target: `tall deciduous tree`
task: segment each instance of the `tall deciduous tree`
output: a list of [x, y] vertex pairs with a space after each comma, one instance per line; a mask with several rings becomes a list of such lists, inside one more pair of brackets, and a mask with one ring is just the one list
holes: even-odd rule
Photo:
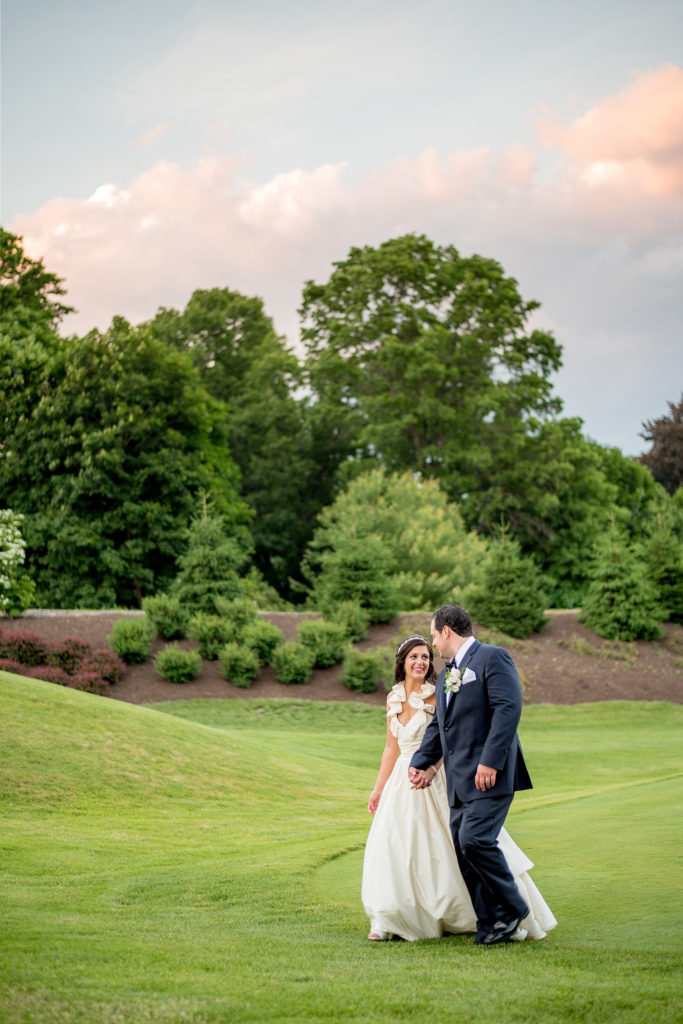
[[669, 402], [670, 416], [665, 415], [655, 420], [644, 423], [644, 430], [640, 435], [652, 444], [650, 451], [641, 456], [640, 460], [651, 472], [654, 478], [665, 487], [669, 494], [673, 494], [683, 483], [683, 394], [678, 403]]
[[0, 461], [0, 498], [24, 514], [29, 566], [44, 605], [96, 607], [139, 604], [143, 596], [165, 588], [174, 576], [176, 559], [185, 546], [187, 524], [196, 508], [199, 493], [207, 493], [231, 529], [248, 545], [248, 510], [238, 496], [238, 470], [228, 456], [223, 411], [202, 385], [189, 357], [117, 317], [108, 331], [62, 341], [49, 364], [49, 387], [38, 397], [29, 414], [16, 422]]
[[56, 329], [64, 315], [73, 310], [62, 301], [65, 291], [62, 280], [46, 270], [42, 261], [30, 259], [24, 251], [21, 238], [0, 227], [0, 457], [18, 422], [27, 415], [41, 395], [49, 386], [47, 367], [51, 356], [60, 344]]
[[241, 493], [255, 512], [252, 524], [256, 564], [270, 583], [286, 593], [290, 576], [296, 576], [302, 554], [313, 527], [314, 518], [328, 492], [319, 497], [321, 474], [311, 457], [311, 444], [295, 394], [300, 384], [300, 363], [277, 334], [261, 300], [226, 289], [195, 290], [183, 312], [162, 308], [149, 325], [154, 334], [190, 353], [208, 391], [225, 405], [228, 448], [241, 473]]
[[312, 411], [329, 438], [329, 457], [340, 463], [345, 459], [371, 457], [390, 469], [411, 468], [438, 479], [453, 501], [479, 489], [482, 469], [488, 469], [497, 436], [532, 414], [543, 416], [559, 410], [548, 376], [560, 366], [560, 348], [549, 333], [529, 328], [529, 317], [538, 304], [521, 299], [515, 280], [505, 275], [498, 262], [478, 256], [463, 258], [453, 246], [438, 247], [424, 236], [406, 235], [376, 247], [353, 248], [346, 260], [338, 262], [327, 284], [306, 283], [301, 309], [302, 335], [308, 354], [306, 369], [314, 401]]

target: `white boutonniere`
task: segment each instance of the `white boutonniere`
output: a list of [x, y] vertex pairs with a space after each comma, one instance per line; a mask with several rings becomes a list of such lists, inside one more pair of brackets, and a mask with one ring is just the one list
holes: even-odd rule
[[453, 666], [448, 672], [445, 678], [444, 685], [444, 694], [457, 693], [462, 684], [461, 670]]

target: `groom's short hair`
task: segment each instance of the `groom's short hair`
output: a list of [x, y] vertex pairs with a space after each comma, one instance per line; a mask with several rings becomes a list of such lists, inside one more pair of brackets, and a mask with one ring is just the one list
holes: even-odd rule
[[458, 635], [464, 637], [471, 636], [473, 632], [472, 622], [469, 613], [463, 608], [456, 604], [447, 604], [441, 606], [433, 615], [434, 626], [438, 632], [442, 632], [445, 625], [448, 625], [451, 630]]

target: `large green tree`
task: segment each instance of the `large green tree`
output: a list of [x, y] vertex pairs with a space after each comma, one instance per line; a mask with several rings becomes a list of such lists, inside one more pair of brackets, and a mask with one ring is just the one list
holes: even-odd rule
[[66, 289], [58, 276], [47, 271], [42, 261], [32, 259], [25, 254], [21, 238], [0, 227], [0, 456], [17, 423], [25, 417], [43, 392], [49, 386], [47, 369], [50, 358], [60, 344], [57, 329], [64, 315], [73, 310], [62, 301]]
[[330, 607], [334, 601], [350, 596], [333, 591], [342, 565], [346, 573], [355, 560], [364, 563], [372, 553], [377, 566], [381, 562], [381, 574], [391, 579], [396, 597], [396, 610], [405, 611], [430, 609], [448, 601], [467, 602], [473, 587], [483, 581], [489, 558], [487, 542], [473, 532], [467, 531], [458, 507], [450, 503], [436, 481], [425, 480], [410, 473], [388, 473], [382, 469], [362, 473], [340, 492], [332, 504], [321, 512], [317, 529], [307, 551], [303, 568], [311, 586], [311, 606]]
[[530, 316], [539, 304], [521, 299], [515, 280], [505, 275], [497, 261], [479, 256], [462, 257], [453, 246], [438, 247], [424, 236], [406, 235], [376, 247], [353, 248], [346, 260], [337, 262], [327, 284], [306, 283], [301, 309], [302, 336], [307, 352], [307, 378], [313, 399], [311, 409], [329, 439], [329, 459], [372, 459], [390, 469], [411, 468], [438, 479], [453, 501], [480, 489], [482, 474], [490, 473], [500, 437], [531, 415], [546, 416], [560, 409], [548, 378], [560, 365], [560, 348], [549, 333], [530, 328]]
[[46, 368], [45, 386], [37, 391], [30, 412], [14, 422], [0, 459], [0, 499], [24, 515], [29, 567], [43, 605], [96, 607], [139, 604], [143, 596], [165, 588], [176, 573], [176, 559], [186, 545], [186, 529], [202, 493], [208, 494], [232, 531], [248, 546], [247, 508], [238, 496], [239, 474], [228, 453], [223, 410], [204, 388], [189, 357], [165, 344], [144, 328], [135, 328], [117, 317], [108, 331], [60, 341]]
[[288, 591], [289, 577], [297, 575], [302, 552], [313, 528], [314, 517], [329, 493], [322, 485], [320, 469], [313, 460], [310, 435], [302, 417], [302, 406], [295, 396], [301, 382], [299, 362], [278, 335], [259, 298], [246, 296], [226, 288], [195, 290], [183, 312], [161, 308], [149, 326], [154, 334], [190, 354], [208, 391], [224, 405], [228, 448], [241, 472], [241, 494], [254, 510], [252, 529], [255, 548], [254, 561], [269, 582], [283, 593]]

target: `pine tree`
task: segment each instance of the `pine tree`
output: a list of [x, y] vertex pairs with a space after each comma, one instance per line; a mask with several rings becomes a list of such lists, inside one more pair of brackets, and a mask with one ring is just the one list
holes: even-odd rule
[[639, 545], [630, 546], [614, 525], [596, 545], [593, 564], [589, 572], [590, 584], [583, 604], [581, 620], [602, 637], [626, 641], [657, 638], [662, 634], [659, 624], [661, 612], [656, 589], [648, 577], [647, 564]]
[[203, 612], [216, 615], [215, 598], [222, 598], [231, 600], [244, 595], [243, 583], [238, 574], [245, 561], [245, 554], [236, 541], [227, 535], [222, 520], [204, 510], [203, 516], [193, 520], [190, 527], [188, 549], [178, 560], [180, 570], [171, 591], [192, 613]]
[[661, 604], [662, 621], [670, 621], [683, 624], [683, 545], [671, 528], [661, 525], [648, 539], [645, 546], [645, 555], [649, 579], [657, 590]]
[[489, 565], [485, 575], [483, 586], [477, 590], [469, 603], [469, 610], [473, 618], [482, 625], [497, 629], [513, 637], [522, 638], [543, 626], [543, 616], [546, 606], [546, 593], [542, 574], [532, 558], [522, 555], [519, 543], [502, 532], [500, 538], [491, 543]]

